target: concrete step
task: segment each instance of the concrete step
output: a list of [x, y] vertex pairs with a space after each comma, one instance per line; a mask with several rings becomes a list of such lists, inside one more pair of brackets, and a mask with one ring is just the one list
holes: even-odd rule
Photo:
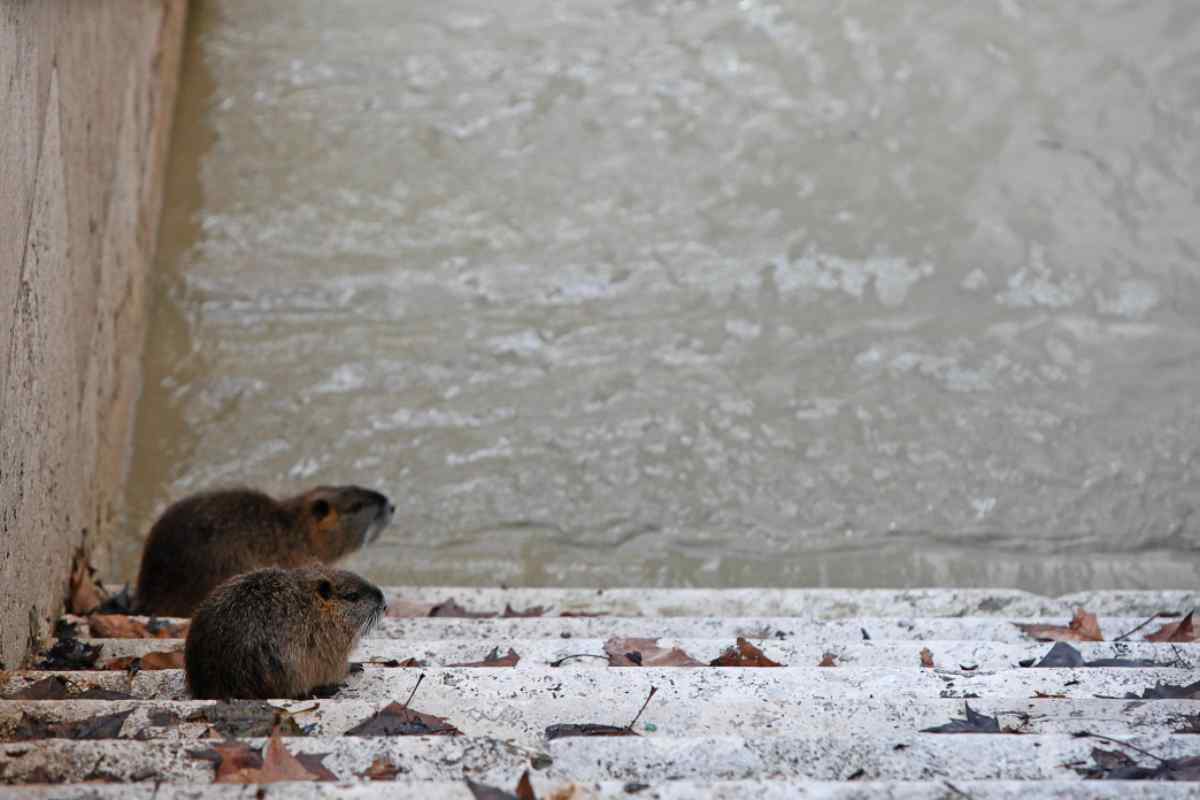
[[[833, 782], [829, 781], [758, 780], [700, 782], [687, 780], [660, 780], [647, 783], [608, 781], [585, 784], [548, 780], [534, 772], [531, 780], [538, 797], [548, 800], [721, 800], [898, 800], [1030, 800], [1034, 798], [1054, 798], [1058, 800], [1175, 800], [1197, 797], [1196, 785], [1187, 783], [1049, 780], [1043, 781], [969, 781], [950, 780]], [[476, 800], [464, 781], [402, 781], [358, 784], [284, 783], [259, 786], [192, 784], [162, 785], [143, 784], [0, 787], [0, 800], [63, 800], [81, 798], [92, 800], [326, 800], [351, 797], [360, 800], [394, 800], [401, 797], [417, 800]], [[518, 772], [500, 788], [511, 792], [518, 779]]]
[[[0, 674], [0, 693], [7, 694], [56, 674], [81, 690], [90, 686], [128, 693], [134, 700], [0, 701], [0, 739], [11, 737], [23, 721], [67, 722], [129, 711], [114, 739], [0, 742], [1, 798], [127, 798], [374, 797], [472, 798], [463, 776], [512, 791], [520, 774], [532, 765], [539, 798], [853, 798], [1180, 797], [1200, 795], [1199, 787], [1083, 782], [1070, 765], [1088, 763], [1092, 748], [1121, 749], [1119, 744], [1071, 735], [1087, 729], [1166, 757], [1200, 756], [1200, 736], [1179, 734], [1200, 711], [1200, 700], [1123, 700], [1159, 683], [1188, 684], [1200, 679], [1200, 644], [1154, 644], [1143, 639], [1167, 620], [1146, 620], [1155, 612], [1188, 610], [1198, 596], [1186, 593], [1100, 593], [1056, 599], [1009, 591], [661, 590], [531, 590], [391, 587], [392, 611], [414, 616], [388, 618], [359, 646], [356, 661], [421, 660], [421, 669], [366, 665], [331, 699], [282, 702], [306, 734], [285, 739], [292, 753], [327, 753], [324, 763], [343, 783], [234, 787], [212, 785], [213, 765], [191, 754], [211, 746], [205, 721], [173, 723], [213, 704], [188, 699], [182, 671], [20, 671]], [[602, 658], [559, 659], [580, 653], [601, 656], [608, 637], [656, 637], [706, 663], [745, 635], [785, 668], [613, 668]], [[1066, 625], [1077, 605], [1098, 614], [1107, 639], [1138, 629], [1125, 641], [1074, 643], [1084, 659], [1145, 659], [1169, 666], [1031, 669], [1018, 664], [1048, 654], [1052, 644], [1030, 640], [1012, 622]], [[343, 734], [392, 701], [404, 702], [421, 674], [426, 675], [412, 707], [445, 718], [464, 732], [462, 737], [350, 737]], [[653, 687], [658, 689], [631, 736], [546, 740], [546, 727], [558, 723], [628, 724]], [[996, 716], [1008, 735], [922, 734], [920, 730], [963, 717], [966, 698], [976, 712]], [[428, 606], [450, 599], [472, 612], [543, 607], [544, 616], [524, 618], [429, 618]], [[182, 648], [183, 640], [98, 639], [106, 659]], [[494, 647], [521, 655], [517, 668], [469, 668], [450, 665], [481, 660]], [[361, 776], [378, 757], [400, 766], [399, 783], [365, 783]], [[816, 667], [826, 651], [835, 655], [838, 667]], [[936, 667], [921, 667], [921, 650], [929, 648]], [[34, 780], [66, 783], [38, 788], [18, 784]], [[563, 610], [606, 616], [561, 617]], [[82, 636], [89, 632], [86, 620], [74, 619]]]
[[[964, 717], [964, 700], [949, 698], [915, 698], [911, 696], [782, 697], [766, 702], [758, 698], [724, 699], [710, 703], [691, 701], [688, 688], [663, 685], [638, 722], [637, 732], [644, 737], [719, 736], [734, 730], [743, 737], [872, 736], [882, 733], [911, 733]], [[566, 686], [558, 693], [511, 698], [499, 712], [494, 694], [448, 693], [457, 700], [450, 705], [440, 696], [414, 699], [413, 708], [441, 716], [467, 734], [517, 741], [528, 746], [543, 746], [545, 727], [559, 723], [595, 722], [625, 726], [642, 702], [631, 692], [598, 704], [595, 698], [566, 693]], [[974, 711], [998, 718], [1001, 728], [1027, 734], [1069, 734], [1084, 730], [1104, 730], [1106, 735], [1127, 737], [1161, 728], [1180, 728], [1189, 714], [1200, 713], [1200, 701], [1179, 700], [1143, 701], [1094, 699], [1032, 699], [983, 697], [966, 701]], [[206, 720], [186, 721], [214, 705], [212, 701], [101, 701], [66, 703], [54, 701], [0, 701], [0, 741], [8, 740], [26, 715], [47, 723], [79, 721], [101, 715], [131, 712], [114, 738], [194, 740], [206, 733], [210, 724]], [[324, 700], [320, 701], [273, 701], [274, 706], [288, 710], [307, 736], [340, 736], [379, 711], [385, 702], [361, 700]]]
[[[758, 642], [778, 662], [793, 666], [817, 665], [826, 653], [832, 653], [840, 665], [869, 666], [920, 665], [922, 651], [928, 649], [939, 668], [991, 670], [1013, 668], [1030, 659], [1041, 659], [1051, 649], [1051, 643], [1038, 642], [1008, 643], [985, 641], [804, 641], [789, 639]], [[511, 647], [520, 657], [517, 670], [558, 664], [561, 669], [606, 669], [608, 659], [586, 657], [563, 659], [576, 654], [604, 655], [605, 639], [554, 639], [499, 640], [492, 644], [475, 640], [410, 640], [366, 639], [350, 658], [359, 662], [417, 659], [432, 667], [479, 662], [496, 646], [504, 653]], [[1082, 642], [1073, 644], [1085, 660], [1122, 659], [1154, 661], [1184, 668], [1200, 668], [1200, 643], [1171, 644], [1136, 641], [1128, 642]], [[102, 659], [144, 655], [148, 652], [182, 650], [183, 639], [85, 639], [89, 643], [103, 646]], [[704, 662], [712, 661], [734, 642], [729, 639], [683, 639], [659, 638], [660, 647], [679, 647], [694, 658]]]
[[[469, 668], [368, 668], [350, 676], [336, 696], [342, 700], [361, 699], [382, 702], [407, 698], [419, 674], [427, 675], [419, 693], [421, 709], [440, 714], [453, 713], [456, 708], [488, 703], [506, 705], [526, 696], [550, 704], [561, 698], [585, 698], [597, 708], [628, 708], [628, 697], [643, 698], [653, 685], [661, 689], [655, 705], [667, 703], [785, 702], [790, 698], [824, 699], [892, 695], [916, 698], [959, 697], [1030, 699], [1038, 692], [1071, 698], [1122, 697], [1128, 692], [1138, 693], [1158, 683], [1187, 684], [1200, 678], [1194, 669], [1140, 668], [1025, 669], [969, 672], [925, 669], [913, 666], [880, 667], [692, 668], [617, 668], [567, 671], [546, 667], [522, 670]], [[152, 670], [131, 675], [121, 671], [15, 671], [0, 689], [6, 696], [50, 675], [59, 675], [78, 686], [122, 691], [142, 700], [188, 700], [182, 670]]]
[[[797, 617], [552, 617], [485, 619], [459, 618], [384, 618], [370, 634], [370, 638], [418, 640], [475, 640], [498, 641], [525, 639], [636, 637], [665, 637], [730, 640], [740, 636], [753, 639], [793, 639], [824, 642], [973, 640], [1019, 643], [1032, 641], [1014, 623], [1066, 625], [1068, 617], [911, 617], [850, 617], [832, 620]], [[1146, 617], [1112, 616], [1098, 619], [1105, 639], [1110, 641], [1146, 622]], [[1159, 624], [1151, 623], [1129, 637], [1137, 642], [1147, 633], [1156, 630]], [[77, 637], [91, 636], [86, 620], [77, 619]]]
[[[1069, 765], [1090, 763], [1092, 748], [1106, 743], [1063, 735], [949, 735], [885, 732], [869, 738], [826, 736], [786, 737], [620, 737], [558, 738], [534, 750], [496, 739], [472, 737], [303, 737], [286, 740], [291, 753], [325, 754], [323, 764], [341, 780], [355, 780], [379, 757], [407, 768], [407, 781], [454, 781], [467, 777], [494, 785], [507, 786], [534, 761], [547, 765], [541, 774], [550, 781], [589, 783], [606, 781], [651, 782], [680, 777], [695, 781], [770, 779], [836, 781], [849, 779], [911, 781], [951, 775], [953, 780], [1071, 780], [1079, 778]], [[6, 782], [80, 782], [99, 779], [131, 782], [206, 783], [214, 776], [211, 763], [194, 755], [212, 742], [186, 747], [177, 742], [117, 740], [86, 741], [46, 740], [33, 747], [28, 743], [0, 744], [0, 758]], [[1196, 736], [1135, 736], [1128, 743], [1166, 759], [1197, 755]], [[264, 739], [246, 739], [251, 746], [262, 747]]]
[[385, 587], [385, 591], [396, 612], [411, 607], [414, 611], [451, 599], [470, 611], [500, 613], [507, 606], [519, 610], [541, 607], [554, 616], [564, 612], [588, 612], [616, 616], [676, 617], [720, 616], [725, 617], [817, 617], [828, 619], [869, 616], [888, 617], [975, 616], [1019, 617], [1070, 616], [1079, 606], [1096, 615], [1149, 615], [1161, 612], [1184, 613], [1200, 605], [1200, 592], [1086, 592], [1053, 599], [1018, 590], [974, 589], [849, 590], [837, 589], [592, 589], [458, 587]]

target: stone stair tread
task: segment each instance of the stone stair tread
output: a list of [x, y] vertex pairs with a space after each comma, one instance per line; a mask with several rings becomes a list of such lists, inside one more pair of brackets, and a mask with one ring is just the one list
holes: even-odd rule
[[[701, 782], [685, 780], [657, 780], [641, 783], [622, 781], [590, 782], [584, 785], [547, 779], [531, 771], [532, 784], [539, 798], [559, 797], [574, 800], [747, 800], [868, 800], [879, 797], [894, 800], [949, 800], [968, 797], [977, 800], [1027, 800], [1045, 797], [1066, 800], [1168, 800], [1197, 797], [1195, 784], [1154, 782], [1053, 780], [965, 780], [865, 781], [845, 782], [794, 780], [748, 780]], [[232, 784], [185, 783], [172, 785], [134, 784], [82, 784], [51, 786], [0, 787], [0, 800], [60, 800], [83, 797], [95, 800], [241, 800], [252, 797], [261, 800], [326, 800], [350, 797], [360, 800], [392, 800], [397, 797], [424, 800], [475, 800], [464, 781], [401, 781], [346, 784], [287, 782], [254, 787]], [[500, 788], [511, 791], [519, 776], [517, 771]]]
[[[451, 600], [472, 612], [501, 613], [507, 605], [518, 611], [540, 606], [553, 616], [565, 612], [590, 612], [612, 616], [673, 617], [818, 617], [829, 619], [852, 617], [930, 617], [941, 616], [1046, 617], [1071, 615], [1077, 607], [1101, 616], [1147, 616], [1162, 612], [1182, 614], [1200, 606], [1200, 592], [1173, 590], [1098, 590], [1048, 597], [1014, 589], [792, 589], [758, 588], [712, 589], [612, 588], [507, 588], [435, 585], [431, 586], [381, 586], [392, 605], [423, 607]], [[124, 586], [108, 585], [109, 592], [120, 592]]]
[[[871, 641], [979, 640], [1018, 643], [1031, 641], [1014, 623], [1066, 625], [1067, 617], [852, 617], [832, 619], [793, 617], [549, 617], [521, 618], [384, 618], [367, 637], [374, 639], [411, 639], [415, 640], [474, 639], [478, 640], [673, 636], [677, 638], [710, 639], [732, 639], [738, 636], [754, 639], [789, 639], [831, 641], [864, 641], [864, 630]], [[1104, 638], [1111, 640], [1147, 622], [1145, 617], [1111, 616], [1098, 619]], [[85, 618], [75, 618], [78, 637], [90, 637], [90, 631]], [[1136, 642], [1159, 626], [1152, 622], [1131, 636]]]
[[[864, 780], [921, 780], [949, 774], [955, 780], [1071, 780], [1079, 777], [1067, 764], [1090, 764], [1092, 748], [1108, 743], [1067, 735], [950, 735], [886, 732], [870, 737], [606, 737], [557, 739], [535, 749], [495, 739], [471, 737], [302, 737], [286, 740], [291, 753], [325, 754], [323, 765], [344, 781], [362, 775], [378, 757], [409, 768], [405, 780], [428, 781], [460, 780], [465, 774], [487, 784], [509, 786], [537, 754], [548, 755], [551, 763], [541, 774], [548, 780], [581, 782], [610, 781], [649, 782], [677, 776], [699, 781], [745, 779], [752, 776], [833, 781], [857, 776]], [[179, 742], [118, 740], [86, 741], [46, 740], [33, 747], [27, 742], [0, 745], [0, 762], [6, 765], [4, 780], [12, 782], [38, 773], [51, 781], [82, 782], [90, 776], [138, 782], [205, 783], [214, 775], [211, 763], [192, 754], [212, 743], [197, 742], [195, 748], [182, 747]], [[1145, 735], [1131, 737], [1128, 743], [1165, 758], [1194, 757], [1199, 749], [1194, 735]], [[252, 746], [262, 747], [264, 738], [244, 740]]]
[[[459, 587], [387, 587], [394, 611], [414, 616], [387, 618], [361, 643], [351, 660], [369, 662], [331, 699], [270, 702], [291, 710], [307, 735], [285, 739], [293, 753], [328, 753], [323, 763], [347, 784], [290, 783], [264, 787], [263, 797], [375, 797], [470, 798], [463, 775], [511, 791], [523, 770], [545, 753], [552, 763], [533, 775], [540, 797], [573, 780], [585, 788], [571, 797], [702, 798], [943, 798], [1110, 797], [1179, 797], [1200, 795], [1198, 786], [1081, 781], [1068, 762], [1089, 763], [1092, 748], [1119, 749], [1119, 745], [1073, 734], [1089, 729], [1167, 757], [1200, 756], [1200, 736], [1179, 733], [1200, 710], [1200, 700], [1123, 700], [1161, 683], [1191, 684], [1199, 677], [1200, 644], [1147, 643], [1143, 637], [1170, 620], [1147, 620], [1153, 613], [1187, 611], [1200, 595], [1183, 592], [1093, 592], [1053, 599], [1006, 590], [810, 590], [474, 589]], [[213, 703], [189, 699], [182, 670], [0, 672], [3, 695], [57, 674], [77, 688], [95, 687], [129, 693], [132, 700], [0, 701], [0, 739], [12, 736], [23, 720], [72, 721], [130, 710], [115, 740], [0, 740], [0, 785], [42, 778], [66, 784], [48, 787], [0, 786], [0, 799], [94, 797], [224, 798], [256, 796], [255, 787], [211, 785], [212, 764], [189, 753], [209, 747], [207, 723], [185, 718]], [[559, 659], [572, 654], [602, 655], [608, 638], [656, 638], [707, 663], [742, 636], [750, 639], [783, 668], [609, 668], [606, 658]], [[1018, 664], [1047, 655], [1053, 643], [1033, 641], [1012, 623], [1065, 625], [1079, 606], [1097, 614], [1106, 642], [1072, 642], [1084, 659], [1148, 659], [1169, 666], [1033, 669]], [[425, 676], [412, 708], [445, 718], [466, 734], [459, 737], [351, 737], [343, 734], [390, 703], [405, 701], [420, 675]], [[561, 723], [627, 724], [654, 686], [659, 690], [638, 722], [637, 736], [546, 740], [546, 726]], [[89, 621], [75, 617], [78, 636], [103, 647], [103, 660], [181, 649], [182, 639], [88, 639]], [[1021, 735], [923, 734], [918, 731], [964, 717], [966, 703]], [[544, 607], [544, 616], [484, 619], [427, 617], [427, 604], [451, 600], [473, 612]], [[362, 775], [377, 757], [404, 766], [398, 782], [363, 782]], [[457, 667], [453, 664], [481, 661], [494, 648], [521, 656], [516, 668]], [[420, 668], [385, 667], [380, 662], [412, 658], [427, 662]], [[837, 667], [816, 666], [826, 652], [836, 656]], [[931, 651], [935, 668], [920, 665], [924, 649]], [[634, 794], [624, 791], [629, 783], [652, 785]], [[141, 782], [129, 784], [84, 783], [98, 779]], [[567, 610], [607, 616], [557, 616]], [[1139, 627], [1125, 642], [1110, 641]]]
[[[1200, 700], [1135, 701], [1086, 698], [1067, 699], [961, 698], [856, 695], [844, 698], [782, 697], [766, 702], [758, 698], [722, 699], [719, 704], [683, 698], [690, 693], [664, 685], [639, 720], [638, 733], [644, 736], [715, 736], [734, 731], [743, 736], [840, 736], [912, 733], [964, 717], [964, 703], [969, 703], [973, 711], [998, 718], [1001, 727], [1029, 734], [1063, 734], [1103, 729], [1106, 735], [1122, 737], [1180, 727], [1187, 715], [1200, 714]], [[638, 697], [627, 693], [618, 697], [540, 696], [511, 698], [498, 713], [496, 698], [465, 693], [451, 706], [443, 697], [413, 700], [414, 709], [443, 716], [466, 734], [516, 740], [535, 747], [543, 743], [546, 726], [560, 723], [626, 724], [639, 707]], [[175, 700], [72, 701], [0, 701], [0, 742], [7, 739], [26, 715], [46, 723], [77, 721], [103, 715], [131, 712], [120, 729], [119, 738], [196, 740], [209, 729], [208, 721], [187, 719], [215, 706], [215, 701]], [[288, 710], [307, 736], [340, 736], [379, 711], [388, 700], [312, 700], [308, 701], [271, 701], [273, 706]], [[270, 721], [269, 709], [258, 717]]]
[[[1159, 683], [1185, 685], [1200, 677], [1193, 668], [1141, 668], [1017, 669], [963, 672], [907, 666], [847, 666], [828, 668], [812, 666], [772, 668], [647, 668], [639, 667], [567, 671], [550, 667], [502, 668], [431, 667], [418, 669], [369, 667], [351, 676], [337, 694], [338, 699], [404, 700], [421, 673], [427, 677], [420, 690], [421, 706], [451, 709], [484, 694], [503, 704], [523, 696], [552, 698], [557, 695], [595, 698], [645, 694], [651, 685], [680, 694], [681, 702], [721, 702], [749, 697], [768, 702], [797, 697], [830, 698], [888, 693], [912, 697], [967, 696], [1031, 699], [1036, 691], [1070, 697], [1123, 697], [1126, 692], [1138, 693]], [[127, 692], [137, 699], [187, 700], [182, 670], [145, 670], [133, 675], [123, 671], [24, 671], [10, 673], [2, 692], [6, 695], [55, 674], [77, 685]]]
[[[1027, 640], [1017, 643], [971, 640], [898, 641], [890, 640], [851, 641], [786, 639], [782, 640], [752, 640], [775, 660], [790, 665], [817, 665], [826, 653], [832, 653], [842, 666], [918, 665], [923, 650], [929, 649], [936, 666], [955, 669], [966, 663], [984, 671], [1017, 667], [1021, 661], [1044, 657], [1053, 643]], [[430, 640], [365, 639], [351, 656], [353, 662], [418, 659], [430, 666], [449, 666], [480, 661], [495, 647], [503, 654], [510, 648], [520, 656], [516, 669], [547, 666], [575, 654], [603, 655], [606, 639], [558, 639], [477, 640], [436, 639]], [[1146, 660], [1189, 667], [1200, 665], [1200, 643], [1169, 644], [1140, 641], [1120, 642], [1071, 642], [1085, 660], [1116, 658]], [[185, 646], [183, 639], [84, 639], [87, 643], [103, 646], [102, 659], [144, 655], [149, 652], [180, 650]], [[678, 647], [699, 661], [709, 662], [735, 643], [733, 639], [683, 639], [658, 637], [660, 647]], [[607, 659], [583, 657], [562, 662], [559, 669], [608, 669]]]

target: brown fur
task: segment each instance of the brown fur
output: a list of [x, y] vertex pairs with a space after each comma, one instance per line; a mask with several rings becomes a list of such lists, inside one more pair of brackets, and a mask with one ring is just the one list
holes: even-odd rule
[[218, 586], [198, 608], [192, 620], [185, 647], [186, 678], [190, 692], [197, 699], [263, 698], [304, 698], [318, 688], [342, 683], [348, 674], [348, 657], [361, 635], [373, 625], [386, 608], [381, 590], [352, 572], [317, 566], [291, 570], [266, 568], [235, 577]]
[[252, 489], [230, 489], [202, 493], [183, 499], [167, 509], [151, 529], [144, 547], [135, 598], [138, 612], [163, 616], [189, 616], [212, 589], [230, 577], [266, 566], [294, 567], [310, 563], [335, 561], [374, 540], [390, 521], [394, 507], [385, 495], [355, 486], [319, 487], [281, 502]]

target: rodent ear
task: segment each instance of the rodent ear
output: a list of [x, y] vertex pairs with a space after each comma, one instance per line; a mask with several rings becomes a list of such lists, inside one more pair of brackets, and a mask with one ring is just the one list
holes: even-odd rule
[[332, 585], [330, 581], [322, 578], [318, 585], [318, 592], [323, 599], [327, 600], [331, 598], [333, 591]]
[[323, 499], [318, 499], [312, 504], [311, 509], [314, 516], [317, 520], [323, 519], [325, 517], [330, 513], [331, 508], [329, 502]]

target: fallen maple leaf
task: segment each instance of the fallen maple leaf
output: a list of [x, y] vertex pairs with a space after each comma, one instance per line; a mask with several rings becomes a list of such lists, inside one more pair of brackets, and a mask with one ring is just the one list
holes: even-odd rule
[[542, 606], [534, 606], [524, 610], [516, 610], [506, 603], [505, 608], [501, 615], [501, 618], [531, 618], [544, 616], [546, 609]]
[[501, 656], [499, 652], [499, 647], [494, 647], [482, 661], [476, 662], [467, 662], [448, 665], [454, 667], [481, 667], [485, 668], [502, 667], [514, 667], [519, 663], [520, 657], [511, 647], [505, 655]]
[[1089, 780], [1103, 780], [1200, 781], [1200, 756], [1177, 758], [1164, 758], [1142, 748], [1110, 737], [1082, 731], [1073, 735], [1077, 737], [1092, 737], [1113, 743], [1154, 759], [1157, 765], [1153, 767], [1142, 767], [1131, 757], [1123, 752], [1093, 748], [1091, 754], [1094, 764], [1076, 768], [1076, 772]]
[[922, 648], [919, 654], [921, 666], [924, 668], [934, 668], [935, 666], [933, 655], [931, 651], [927, 648]]
[[60, 721], [46, 720], [23, 711], [19, 722], [8, 737], [16, 740], [43, 739], [62, 739], [85, 740], [112, 739], [117, 738], [126, 718], [132, 713], [133, 708], [126, 711], [103, 715], [98, 715], [75, 721]]
[[634, 736], [638, 735], [633, 729], [651, 700], [657, 692], [657, 687], [652, 686], [645, 701], [631, 722], [623, 727], [602, 724], [584, 723], [563, 723], [547, 726], [545, 733], [547, 740], [567, 737], [624, 736]]
[[658, 638], [620, 638], [614, 637], [606, 641], [603, 648], [608, 658], [609, 666], [618, 667], [640, 666], [645, 667], [679, 667], [704, 666], [702, 662], [695, 659], [678, 647], [665, 648], [658, 646]]
[[1001, 733], [997, 717], [993, 717], [977, 712], [970, 708], [969, 703], [964, 703], [966, 714], [966, 719], [958, 719], [952, 718], [950, 722], [939, 726], [923, 729], [919, 732], [926, 733], [973, 733], [996, 734]]
[[129, 656], [113, 659], [103, 664], [100, 669], [109, 670], [127, 670], [135, 673], [142, 670], [184, 669], [184, 651], [155, 651], [139, 656]]
[[1177, 685], [1157, 683], [1153, 688], [1146, 689], [1139, 695], [1131, 692], [1126, 694], [1124, 699], [1200, 699], [1200, 680], [1188, 685]]
[[1067, 626], [1020, 623], [1012, 623], [1024, 633], [1033, 638], [1044, 641], [1103, 641], [1103, 636], [1095, 615], [1087, 612], [1080, 608], [1076, 610], [1073, 617]]
[[440, 735], [457, 736], [463, 733], [444, 718], [412, 710], [409, 706], [425, 676], [422, 672], [404, 704], [394, 702], [387, 705], [383, 709], [347, 731], [344, 735], [351, 736], [364, 736]]
[[1056, 642], [1047, 654], [1039, 661], [1031, 666], [1035, 668], [1092, 668], [1096, 667], [1137, 668], [1164, 666], [1153, 660], [1109, 658], [1085, 661], [1079, 650], [1065, 642]]
[[1196, 641], [1195, 633], [1193, 625], [1193, 612], [1189, 612], [1180, 622], [1164, 624], [1159, 630], [1145, 636], [1145, 641], [1158, 642], [1183, 643]]
[[430, 610], [428, 616], [433, 617], [462, 618], [474, 618], [478, 619], [487, 618], [493, 618], [497, 616], [495, 613], [479, 612], [471, 612], [458, 605], [453, 598], [451, 598], [441, 603], [433, 606]]
[[92, 645], [73, 638], [59, 638], [34, 668], [49, 670], [88, 670], [93, 668], [101, 653], [103, 645]]
[[346, 736], [398, 736], [413, 735], [418, 736], [439, 735], [460, 736], [462, 732], [443, 718], [410, 709], [407, 705], [393, 702], [346, 732]]
[[736, 641], [736, 647], [727, 648], [718, 658], [710, 662], [710, 666], [727, 667], [780, 667], [785, 666], [766, 657], [762, 651], [743, 638], [738, 637]]
[[303, 732], [291, 713], [264, 701], [247, 701], [220, 702], [198, 709], [186, 718], [187, 722], [208, 724], [211, 731], [224, 738], [242, 738], [266, 736], [278, 733], [284, 736], [302, 736]]
[[387, 668], [402, 668], [423, 667], [427, 666], [426, 662], [411, 657], [403, 660], [396, 659], [378, 660], [371, 660], [361, 663], [355, 662], [351, 664], [351, 672], [361, 671], [362, 666], [367, 666]]
[[186, 638], [189, 626], [188, 622], [176, 623], [170, 622], [153, 617], [147, 619], [135, 616], [116, 614], [93, 614], [87, 617], [91, 636], [98, 638], [140, 638], [179, 639]]
[[835, 654], [826, 651], [818, 664], [819, 667], [838, 667], [837, 658]]
[[63, 676], [55, 675], [29, 685], [22, 689], [11, 694], [5, 695], [4, 699], [15, 700], [21, 699], [30, 700], [58, 700], [67, 698], [70, 685]]
[[467, 785], [475, 800], [538, 800], [532, 788], [528, 770], [525, 770], [518, 782], [515, 794], [489, 785], [478, 783], [466, 778]]
[[288, 752], [277, 730], [271, 736], [261, 754], [241, 742], [225, 742], [214, 745], [211, 750], [195, 752], [191, 755], [215, 761], [216, 766], [214, 783], [259, 784], [283, 781], [313, 781], [338, 779], [321, 762], [323, 754], [304, 754], [298, 757]]
[[70, 575], [69, 588], [69, 594], [67, 606], [69, 612], [78, 615], [85, 615], [95, 610], [104, 602], [106, 595], [95, 576], [95, 570], [88, 561], [82, 547], [76, 551]]
[[358, 776], [373, 781], [394, 781], [398, 775], [405, 770], [381, 756], [374, 759], [369, 768]]

